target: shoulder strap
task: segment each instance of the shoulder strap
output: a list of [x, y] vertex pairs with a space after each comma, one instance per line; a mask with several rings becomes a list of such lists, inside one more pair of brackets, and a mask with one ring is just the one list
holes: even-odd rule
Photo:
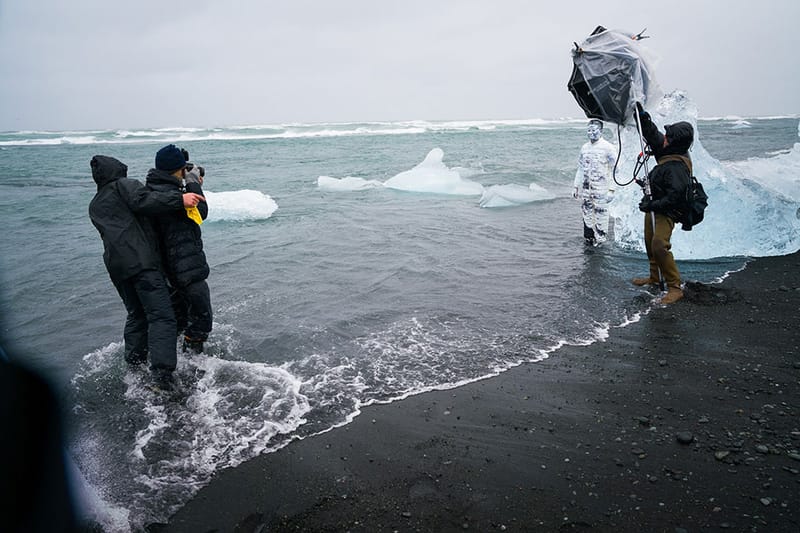
[[692, 164], [691, 159], [686, 156], [681, 155], [677, 155], [671, 154], [672, 155], [667, 155], [657, 158], [657, 163], [662, 164], [673, 161], [681, 162], [687, 167], [690, 177], [693, 173]]

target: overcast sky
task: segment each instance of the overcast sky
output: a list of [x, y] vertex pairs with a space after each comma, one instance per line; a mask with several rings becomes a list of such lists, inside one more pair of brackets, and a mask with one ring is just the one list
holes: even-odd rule
[[201, 127], [294, 122], [558, 118], [584, 116], [565, 86], [572, 69], [570, 50], [598, 25], [637, 33], [647, 27], [646, 45], [659, 59], [654, 71], [663, 90], [684, 89], [696, 103], [701, 117], [800, 115], [800, 61], [798, 57], [800, 9], [799, 0], [655, 1], [609, 0], [593, 2], [548, 0], [336, 0], [330, 1], [212, 0], [0, 0], [0, 131], [31, 129], [107, 129], [183, 126]]

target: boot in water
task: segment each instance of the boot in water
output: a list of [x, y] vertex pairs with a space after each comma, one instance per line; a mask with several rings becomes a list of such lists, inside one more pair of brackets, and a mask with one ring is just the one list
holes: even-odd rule
[[659, 281], [650, 277], [641, 277], [639, 278], [634, 278], [632, 279], [632, 283], [637, 286], [642, 286], [659, 283]]
[[194, 339], [188, 336], [184, 336], [183, 349], [183, 353], [190, 353], [199, 354], [203, 352], [204, 346], [204, 340]]
[[151, 388], [157, 392], [169, 393], [174, 391], [175, 385], [175, 379], [172, 371], [164, 369], [155, 369], [151, 371], [152, 381]]

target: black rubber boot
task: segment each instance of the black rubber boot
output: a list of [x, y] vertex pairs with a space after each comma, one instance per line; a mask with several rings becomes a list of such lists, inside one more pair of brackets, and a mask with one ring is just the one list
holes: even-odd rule
[[154, 389], [161, 392], [173, 392], [175, 385], [175, 379], [172, 371], [161, 369], [154, 369], [151, 371], [153, 386]]
[[185, 335], [183, 345], [183, 353], [190, 353], [199, 354], [203, 352], [204, 348], [204, 340], [194, 339]]

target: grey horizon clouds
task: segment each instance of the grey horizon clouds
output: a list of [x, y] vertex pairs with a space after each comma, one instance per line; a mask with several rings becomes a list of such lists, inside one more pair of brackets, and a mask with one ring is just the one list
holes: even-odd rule
[[800, 2], [788, 0], [708, 2], [703, 0], [641, 3], [613, 0], [604, 2], [446, 1], [253, 1], [114, 1], [0, 0], [0, 130], [48, 129], [52, 130], [196, 126], [203, 127], [265, 123], [406, 120], [465, 120], [581, 117], [582, 113], [565, 87], [572, 67], [570, 50], [598, 25], [637, 33], [646, 27], [651, 38], [643, 43], [659, 58], [654, 71], [663, 90], [683, 89], [694, 100], [701, 116], [770, 116], [799, 114], [800, 74], [796, 52]]

